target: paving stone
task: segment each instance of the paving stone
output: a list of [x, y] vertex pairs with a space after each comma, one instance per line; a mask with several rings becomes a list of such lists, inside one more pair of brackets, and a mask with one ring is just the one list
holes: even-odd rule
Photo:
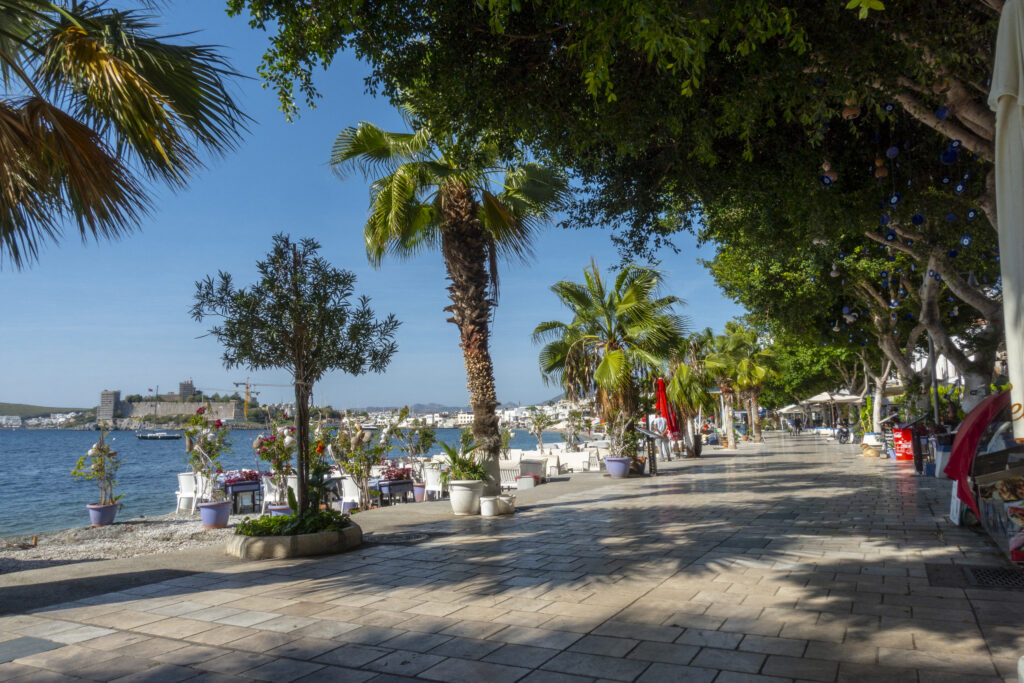
[[[918, 681], [918, 673], [915, 669], [895, 668], [873, 664], [842, 662], [839, 665], [838, 675], [836, 679], [837, 683], [863, 683], [868, 680], [874, 683], [914, 683]], [[927, 679], [921, 682], [926, 683]]]
[[195, 678], [196, 674], [195, 669], [169, 664], [159, 664], [143, 670], [132, 673], [110, 680], [114, 683], [174, 683]]
[[717, 677], [720, 672], [716, 670], [696, 667], [674, 665], [662, 663], [652, 663], [637, 680], [637, 683], [709, 683]]
[[597, 679], [589, 677], [579, 676], [551, 671], [535, 670], [525, 677], [518, 683], [591, 683]]
[[0, 662], [7, 662], [29, 656], [38, 653], [61, 648], [63, 644], [56, 642], [40, 638], [30, 637], [19, 637], [13, 639], [0, 642]]
[[616, 658], [576, 652], [565, 651], [560, 653], [543, 665], [542, 669], [566, 673], [620, 681], [632, 681], [648, 666], [648, 662], [644, 661]]
[[766, 658], [763, 654], [711, 648], [703, 648], [689, 664], [697, 667], [718, 669], [737, 672], [757, 673]]
[[314, 660], [318, 663], [328, 664], [346, 667], [360, 667], [391, 652], [391, 650], [367, 646], [351, 644], [339, 647], [318, 657]]
[[701, 647], [710, 647], [722, 649], [733, 649], [737, 647], [744, 635], [740, 633], [731, 633], [716, 631], [711, 631], [696, 629], [688, 629], [674, 641], [680, 643], [694, 645]]
[[287, 683], [303, 677], [323, 668], [321, 664], [282, 658], [272, 661], [254, 669], [245, 672], [245, 677], [277, 683]]
[[578, 634], [569, 632], [516, 626], [508, 626], [490, 636], [489, 639], [507, 643], [545, 647], [553, 649], [565, 649], [582, 637]]
[[640, 642], [632, 639], [590, 635], [582, 638], [571, 645], [569, 650], [593, 654], [600, 654], [615, 657], [623, 657]]
[[420, 678], [439, 681], [486, 681], [490, 683], [512, 683], [530, 673], [530, 669], [482, 661], [454, 658], [449, 658], [419, 674]]
[[537, 668], [560, 652], [553, 649], [514, 644], [507, 644], [483, 657], [483, 661], [529, 668]]
[[757, 674], [729, 671], [722, 671], [715, 680], [715, 683], [790, 683], [791, 679]]
[[651, 641], [642, 641], [629, 653], [628, 658], [679, 665], [689, 664], [698, 652], [700, 648], [694, 645], [662, 643]]
[[614, 621], [608, 621], [594, 631], [594, 634], [618, 637], [622, 637], [662, 642], [673, 642], [683, 633], [683, 629], [670, 626], [656, 626]]
[[442, 662], [446, 659], [441, 656], [409, 651], [395, 651], [363, 665], [365, 668], [390, 674], [413, 676]]
[[833, 661], [794, 657], [779, 655], [770, 655], [762, 668], [763, 674], [782, 676], [807, 680], [822, 681], [826, 683], [833, 681], [838, 670], [838, 663]]
[[249, 652], [242, 652], [232, 651], [220, 656], [191, 665], [196, 669], [227, 674], [240, 674], [273, 661], [275, 657]]

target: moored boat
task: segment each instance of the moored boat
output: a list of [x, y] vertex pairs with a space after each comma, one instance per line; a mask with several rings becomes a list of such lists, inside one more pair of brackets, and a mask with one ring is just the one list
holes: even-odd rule
[[179, 433], [173, 433], [161, 431], [162, 432], [151, 432], [145, 433], [137, 432], [136, 435], [139, 440], [174, 440], [181, 439], [182, 435]]

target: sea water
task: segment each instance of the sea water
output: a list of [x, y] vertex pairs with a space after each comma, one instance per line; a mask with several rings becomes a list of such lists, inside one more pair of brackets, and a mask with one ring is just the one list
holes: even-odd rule
[[[0, 511], [0, 537], [41, 532], [87, 525], [88, 515], [84, 505], [98, 501], [98, 488], [93, 482], [73, 480], [70, 474], [77, 461], [96, 441], [98, 432], [61, 430], [0, 430], [0, 489], [3, 495]], [[115, 431], [108, 434], [107, 441], [120, 456], [122, 464], [117, 476], [116, 494], [123, 494], [118, 519], [166, 514], [174, 511], [176, 502], [177, 473], [188, 471], [184, 449], [185, 440], [139, 440], [131, 431]], [[231, 431], [232, 451], [221, 458], [223, 470], [258, 467], [250, 445], [259, 431]], [[517, 430], [509, 447], [529, 450], [538, 448], [536, 439], [524, 430]], [[458, 443], [459, 429], [438, 429], [437, 438], [451, 444]], [[544, 443], [562, 441], [560, 434], [545, 433]], [[405, 454], [396, 448], [390, 452], [390, 457], [400, 457]], [[440, 447], [435, 445], [432, 454], [441, 453]]]

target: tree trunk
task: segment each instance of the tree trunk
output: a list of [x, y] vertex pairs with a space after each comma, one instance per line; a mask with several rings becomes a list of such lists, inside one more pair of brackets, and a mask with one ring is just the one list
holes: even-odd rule
[[296, 406], [294, 420], [295, 436], [297, 444], [296, 471], [298, 482], [298, 490], [295, 492], [299, 509], [293, 512], [300, 513], [305, 513], [308, 508], [307, 490], [309, 474], [309, 456], [308, 452], [309, 440], [309, 392], [306, 384], [296, 380], [294, 387]]
[[478, 460], [487, 473], [484, 490], [485, 495], [495, 495], [500, 492], [500, 478], [499, 461], [501, 445], [493, 367], [489, 351], [489, 325], [493, 302], [490, 296], [489, 243], [476, 214], [477, 208], [469, 188], [455, 181], [444, 186], [440, 192], [444, 225], [441, 232], [441, 248], [450, 284], [448, 288], [451, 305], [444, 309], [452, 315], [448, 320], [458, 326], [467, 376], [467, 387], [474, 416], [473, 432]]
[[752, 438], [756, 441], [760, 441], [761, 437], [761, 427], [759, 415], [759, 406], [757, 393], [750, 398], [751, 407], [750, 411], [752, 430]]
[[726, 449], [736, 449], [735, 435], [733, 429], [733, 397], [731, 393], [727, 395], [724, 391], [722, 395], [723, 407], [723, 418], [722, 422], [725, 433], [725, 443], [724, 445]]
[[881, 419], [881, 414], [886, 382], [886, 376], [883, 375], [874, 377], [874, 396], [872, 406], [872, 432], [877, 433], [882, 432]]
[[991, 377], [981, 373], [968, 371], [964, 375], [964, 388], [961, 403], [961, 409], [966, 414], [971, 412], [989, 393], [990, 389]]

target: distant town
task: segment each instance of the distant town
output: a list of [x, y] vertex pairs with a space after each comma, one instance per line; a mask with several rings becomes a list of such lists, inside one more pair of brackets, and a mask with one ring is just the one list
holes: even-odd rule
[[[0, 415], [0, 429], [95, 429], [98, 422], [106, 422], [115, 429], [132, 430], [157, 428], [182, 428], [199, 404], [209, 403], [212, 416], [241, 428], [250, 427], [257, 428], [270, 421], [287, 419], [294, 414], [294, 402], [260, 404], [256, 399], [257, 394], [247, 382], [239, 384], [243, 390], [223, 394], [197, 388], [191, 379], [179, 383], [177, 392], [160, 393], [151, 389], [145, 394], [128, 394], [122, 399], [121, 390], [101, 390], [98, 404], [94, 409], [34, 415]], [[499, 407], [498, 416], [502, 426], [513, 428], [529, 427], [531, 411], [540, 410], [551, 418], [552, 430], [564, 427], [572, 411], [579, 411], [584, 415], [590, 415], [592, 402], [574, 402], [563, 399], [554, 399], [541, 405]], [[436, 429], [470, 427], [473, 422], [473, 414], [469, 408], [443, 407], [437, 404], [411, 405], [409, 416], [401, 426], [408, 426], [414, 419]], [[359, 410], [344, 411], [356, 414], [364, 425], [375, 426], [387, 422], [396, 407], [375, 407]], [[344, 412], [329, 406], [311, 408], [311, 416], [315, 419], [338, 420]]]

